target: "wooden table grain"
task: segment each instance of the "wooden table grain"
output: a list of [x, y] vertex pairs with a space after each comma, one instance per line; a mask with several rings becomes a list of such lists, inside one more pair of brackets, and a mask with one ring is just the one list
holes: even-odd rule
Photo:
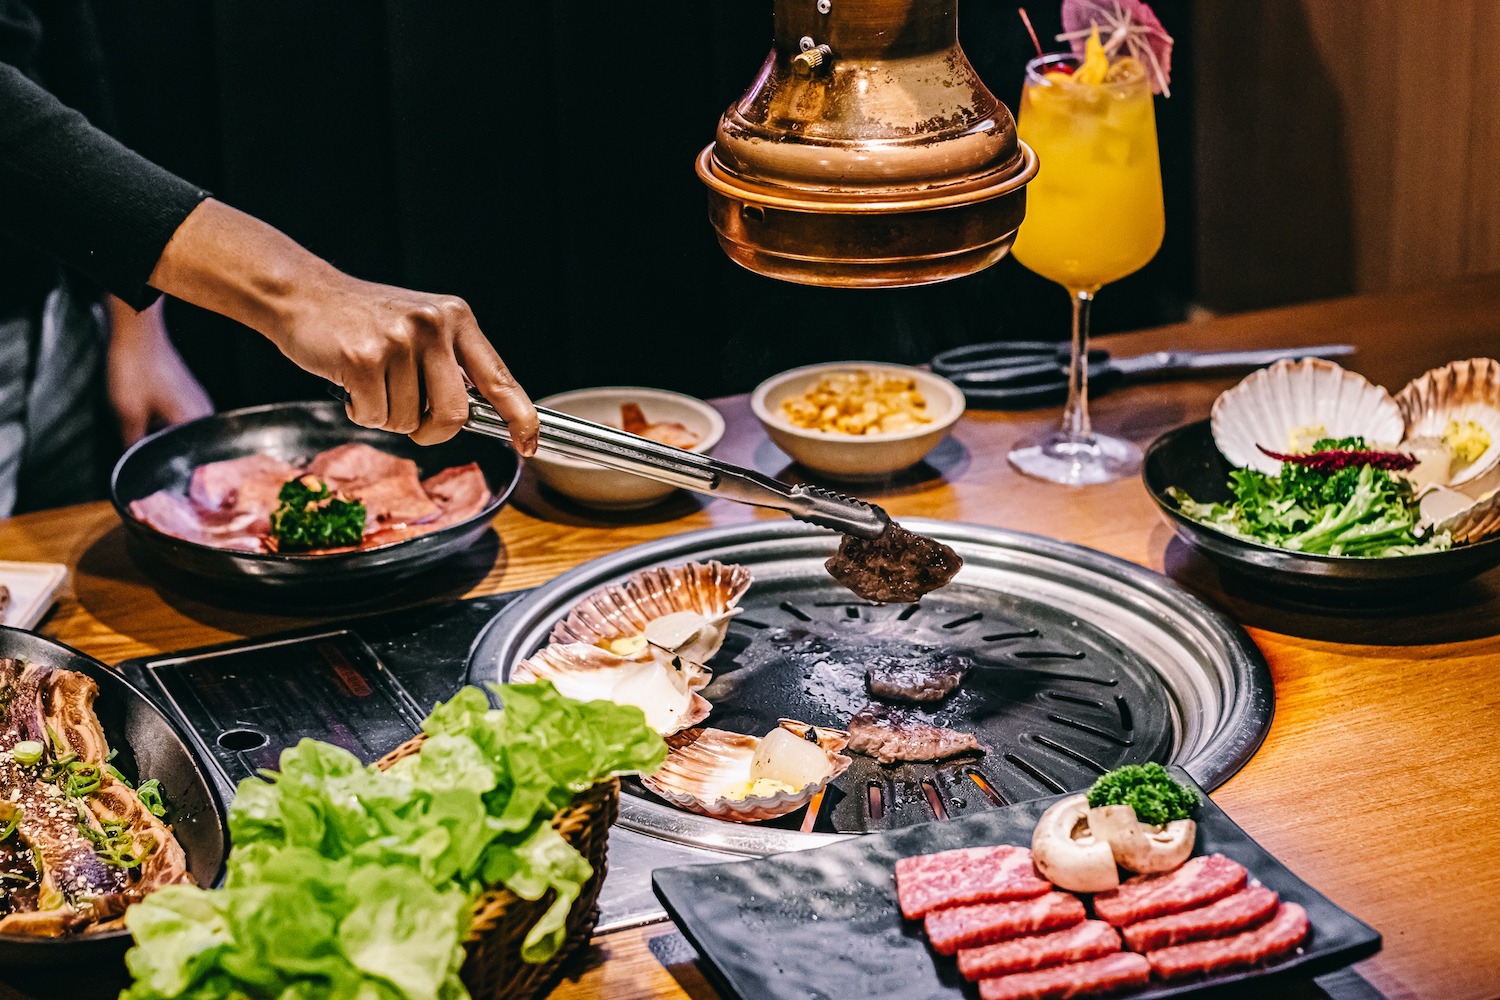
[[[970, 410], [918, 474], [863, 493], [899, 518], [922, 516], [1028, 531], [1087, 545], [1167, 574], [1240, 620], [1268, 660], [1276, 687], [1275, 718], [1263, 747], [1213, 797], [1252, 836], [1320, 891], [1382, 932], [1385, 947], [1354, 970], [1389, 999], [1486, 1000], [1500, 996], [1500, 826], [1495, 823], [1500, 746], [1500, 570], [1398, 609], [1359, 609], [1333, 614], [1282, 606], [1236, 585], [1174, 536], [1137, 480], [1073, 490], [1024, 479], [1008, 467], [1003, 454], [1016, 438], [1048, 429], [1059, 417], [1053, 408], [1016, 413]], [[70, 577], [41, 631], [108, 662], [277, 631], [325, 620], [234, 608], [159, 586], [130, 560], [116, 513], [103, 502], [0, 520], [0, 559], [62, 562]], [[1432, 366], [1457, 358], [1500, 353], [1500, 273], [1427, 288], [1303, 305], [1101, 338], [1098, 344], [1122, 356], [1153, 350], [1354, 343], [1360, 352], [1344, 363], [1394, 390]], [[779, 514], [683, 495], [652, 511], [606, 518], [557, 502], [540, 492], [529, 472], [511, 503], [495, 517], [492, 543], [452, 569], [452, 579], [403, 601], [479, 595], [535, 586], [593, 557], [667, 535]], [[552, 992], [553, 999], [716, 996], [669, 923], [601, 935]], [[1097, 397], [1093, 410], [1098, 427], [1145, 444], [1166, 430], [1203, 417], [1233, 376], [1129, 385]], [[743, 396], [717, 401], [730, 428], [716, 455], [787, 479], [800, 476], [757, 426]]]

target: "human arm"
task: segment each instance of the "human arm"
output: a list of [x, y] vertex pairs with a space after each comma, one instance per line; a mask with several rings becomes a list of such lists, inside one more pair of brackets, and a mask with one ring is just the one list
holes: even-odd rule
[[131, 445], [154, 429], [212, 414], [214, 408], [205, 390], [190, 371], [169, 338], [164, 317], [164, 303], [161, 299], [139, 312], [115, 296], [108, 296], [106, 304], [110, 330], [106, 367], [108, 397], [116, 416], [124, 445]]
[[363, 281], [343, 273], [264, 222], [210, 198], [195, 208], [173, 234], [150, 277], [151, 287], [236, 320], [262, 333], [299, 366], [344, 387], [350, 393], [350, 417], [358, 423], [408, 434], [420, 444], [444, 441], [458, 431], [469, 415], [465, 375], [510, 425], [513, 443], [523, 456], [534, 453], [538, 426], [535, 409], [482, 332], [467, 304], [457, 297], [415, 291]]
[[523, 456], [534, 452], [537, 427], [535, 410], [483, 334], [462, 299], [365, 282], [341, 272], [267, 224], [208, 197], [208, 193], [140, 157], [92, 126], [13, 68], [0, 63], [0, 203], [0, 228], [66, 261], [138, 309], [151, 304], [158, 290], [233, 318], [267, 336], [293, 362], [344, 387], [351, 395], [350, 416], [358, 423], [409, 434], [421, 444], [450, 438], [467, 418], [466, 375], [511, 425], [513, 444]]

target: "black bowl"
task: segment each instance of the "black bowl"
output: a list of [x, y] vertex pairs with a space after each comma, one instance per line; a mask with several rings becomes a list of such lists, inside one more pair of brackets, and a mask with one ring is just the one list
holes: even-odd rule
[[[189, 871], [200, 886], [213, 887], [221, 880], [228, 846], [223, 803], [197, 756], [171, 723], [142, 692], [100, 662], [58, 642], [24, 630], [0, 626], [0, 656], [87, 674], [100, 686], [94, 707], [111, 748], [118, 752], [112, 763], [134, 783], [146, 777], [160, 780], [168, 819], [184, 851]], [[132, 940], [128, 931], [122, 929], [60, 938], [40, 938], [0, 933], [0, 967], [65, 965], [85, 969], [101, 962], [117, 962]]]
[[1465, 581], [1500, 564], [1500, 536], [1435, 552], [1385, 557], [1355, 557], [1306, 554], [1245, 540], [1195, 521], [1180, 511], [1166, 490], [1174, 485], [1199, 502], [1220, 502], [1233, 499], [1228, 478], [1233, 467], [1216, 448], [1208, 419], [1168, 431], [1153, 442], [1145, 452], [1143, 478], [1149, 494], [1180, 536], [1228, 572], [1279, 595], [1307, 603], [1344, 606], [1376, 602], [1384, 605], [1424, 600], [1441, 589]]
[[[465, 432], [439, 445], [421, 447], [405, 436], [361, 427], [348, 420], [342, 402], [329, 400], [272, 404], [216, 414], [163, 430], [136, 443], [117, 462], [111, 478], [111, 499], [126, 527], [132, 553], [147, 571], [157, 571], [175, 583], [177, 577], [266, 599], [295, 599], [319, 604], [338, 603], [379, 593], [467, 549], [482, 537], [519, 480], [520, 464], [512, 449], [499, 440]], [[261, 452], [289, 461], [303, 460], [331, 447], [359, 441], [416, 462], [423, 477], [453, 466], [478, 462], [493, 496], [476, 516], [425, 534], [375, 548], [325, 554], [285, 554], [236, 551], [185, 540], [160, 532], [131, 514], [130, 503], [163, 488], [185, 493], [194, 468], [207, 463]]]

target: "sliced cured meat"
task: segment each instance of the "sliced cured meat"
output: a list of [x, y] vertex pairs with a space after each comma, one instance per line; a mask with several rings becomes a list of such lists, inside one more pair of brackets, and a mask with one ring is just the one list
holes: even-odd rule
[[691, 449], [701, 440], [700, 436], [678, 422], [649, 422], [640, 406], [632, 401], [621, 404], [622, 429], [627, 432], [682, 449]]
[[190, 500], [206, 511], [230, 513], [252, 513], [267, 520], [278, 504], [278, 495], [282, 486], [300, 473], [296, 466], [267, 455], [254, 454], [210, 463], [195, 468], [190, 479], [188, 494]]
[[1146, 985], [1150, 980], [1151, 966], [1143, 956], [1128, 952], [1120, 952], [1106, 957], [980, 980], [979, 985], [980, 1000], [1060, 1000], [1082, 996], [1106, 994]]
[[1152, 970], [1163, 979], [1174, 979], [1252, 966], [1284, 956], [1300, 945], [1307, 937], [1309, 925], [1305, 910], [1299, 904], [1289, 902], [1281, 904], [1270, 920], [1256, 928], [1226, 937], [1175, 945], [1147, 953]]
[[364, 503], [367, 513], [367, 532], [396, 524], [418, 524], [433, 520], [441, 514], [441, 509], [423, 489], [416, 463], [361, 443], [351, 443], [321, 452], [309, 462], [306, 472], [320, 478], [334, 491]]
[[951, 850], [899, 859], [894, 867], [898, 901], [904, 917], [917, 920], [932, 911], [948, 907], [985, 902], [1009, 901], [1039, 896], [1052, 890], [1052, 884], [1036, 875], [1029, 848], [1011, 845], [998, 845]]
[[261, 531], [255, 531], [257, 520], [253, 515], [239, 515], [226, 522], [207, 514], [179, 494], [163, 490], [131, 502], [129, 511], [140, 521], [165, 534], [185, 540], [219, 548], [258, 552], [265, 550], [263, 542], [268, 525], [267, 518]]
[[973, 665], [973, 661], [966, 655], [939, 650], [924, 649], [911, 656], [898, 656], [890, 654], [878, 654], [867, 663], [866, 686], [872, 696], [887, 700], [922, 704], [940, 701], [957, 689]]
[[1121, 951], [1121, 934], [1110, 924], [1097, 920], [1086, 920], [1070, 927], [1042, 934], [1028, 935], [974, 948], [961, 948], [957, 954], [957, 964], [962, 975], [971, 981], [1068, 963], [1076, 963]]
[[364, 503], [366, 510], [365, 534], [358, 545], [315, 550], [318, 555], [386, 545], [465, 521], [482, 511], [493, 495], [477, 462], [451, 467], [421, 481], [415, 463], [364, 444], [347, 444], [322, 452], [310, 460], [306, 470], [259, 453], [208, 464], [193, 470], [187, 496], [164, 489], [129, 504], [132, 516], [165, 534], [218, 548], [255, 552], [274, 551], [269, 539], [271, 514], [279, 504], [279, 491], [286, 482], [305, 474], [318, 477], [335, 493]]
[[492, 495], [480, 466], [476, 462], [448, 468], [422, 481], [422, 488], [440, 508], [441, 513], [434, 523], [438, 526], [460, 523], [481, 512], [491, 499]]
[[1275, 892], [1261, 885], [1252, 885], [1208, 905], [1127, 925], [1122, 929], [1125, 945], [1133, 951], [1146, 952], [1190, 941], [1221, 937], [1255, 927], [1276, 913], [1279, 899]]
[[870, 703], [852, 717], [848, 726], [850, 750], [874, 757], [882, 763], [901, 761], [933, 761], [971, 752], [982, 752], [987, 750], [973, 735], [933, 724], [902, 708]]
[[1238, 891], [1247, 884], [1247, 871], [1242, 865], [1220, 854], [1212, 854], [1191, 858], [1181, 866], [1169, 872], [1134, 876], [1124, 882], [1119, 888], [1096, 894], [1093, 901], [1096, 916], [1118, 926], [1202, 906]]
[[1069, 893], [1053, 891], [1033, 898], [1010, 902], [986, 903], [955, 907], [929, 912], [924, 919], [924, 927], [931, 945], [939, 954], [953, 955], [961, 948], [975, 947], [1022, 935], [1058, 929], [1082, 922], [1087, 917], [1081, 900]]
[[833, 578], [864, 599], [877, 602], [911, 602], [947, 584], [962, 566], [962, 559], [952, 548], [929, 537], [914, 533], [892, 520], [881, 535], [872, 540], [845, 534], [836, 553], [825, 562], [825, 568]]

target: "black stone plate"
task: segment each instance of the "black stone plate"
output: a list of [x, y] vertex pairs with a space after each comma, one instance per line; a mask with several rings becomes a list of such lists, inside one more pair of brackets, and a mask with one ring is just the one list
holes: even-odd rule
[[[919, 922], [905, 922], [898, 909], [894, 884], [895, 862], [902, 857], [962, 847], [1007, 843], [1029, 846], [1034, 825], [1044, 810], [1061, 795], [1025, 802], [963, 819], [937, 822], [853, 838], [829, 846], [742, 862], [662, 868], [653, 873], [653, 889], [678, 927], [699, 952], [705, 971], [725, 994], [748, 1000], [841, 1000], [846, 997], [933, 1000], [977, 997], [977, 989], [959, 975], [955, 960], [930, 950]], [[1381, 949], [1381, 934], [1318, 893], [1257, 844], [1206, 796], [1198, 821], [1197, 853], [1219, 852], [1244, 864], [1253, 878], [1307, 909], [1312, 933], [1300, 952], [1269, 966], [1173, 983], [1159, 983], [1125, 995], [1135, 1000], [1162, 998], [1253, 980], [1259, 993], [1267, 979], [1305, 979], [1368, 957]], [[1185, 771], [1172, 767], [1176, 780], [1192, 784]]]
[[1232, 500], [1228, 477], [1233, 466], [1221, 455], [1213, 441], [1209, 420], [1204, 420], [1174, 429], [1157, 438], [1145, 452], [1142, 480], [1161, 513], [1178, 535], [1228, 572], [1272, 593], [1287, 595], [1306, 603], [1332, 606], [1385, 605], [1425, 600], [1438, 590], [1467, 580], [1500, 564], [1500, 536], [1438, 552], [1386, 557], [1350, 557], [1301, 553], [1242, 539], [1197, 522], [1183, 514], [1166, 491], [1174, 485], [1201, 503]]

